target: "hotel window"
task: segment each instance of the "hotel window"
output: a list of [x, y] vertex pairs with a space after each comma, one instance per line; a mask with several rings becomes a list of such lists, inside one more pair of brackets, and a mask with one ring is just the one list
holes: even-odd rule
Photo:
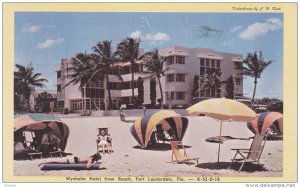
[[206, 97], [210, 97], [210, 89], [205, 89], [205, 95]]
[[104, 81], [99, 81], [99, 86], [100, 88], [104, 88]]
[[130, 89], [130, 82], [124, 82], [121, 84], [122, 86], [121, 85], [122, 89]]
[[216, 60], [217, 63], [217, 67], [220, 67], [220, 60]]
[[211, 67], [215, 67], [215, 60], [213, 60], [215, 59], [211, 60]]
[[217, 97], [221, 97], [221, 89], [219, 87], [217, 90]]
[[210, 65], [210, 60], [208, 59], [206, 59], [206, 67], [209, 67]]
[[215, 89], [211, 89], [211, 97], [215, 97], [216, 91], [215, 93]]
[[75, 100], [71, 100], [71, 106], [72, 110], [82, 110], [83, 108], [83, 104], [82, 99], [79, 99]]
[[204, 58], [200, 58], [200, 65], [203, 66], [205, 65], [205, 59]]
[[61, 78], [61, 71], [57, 71], [57, 78]]
[[171, 56], [167, 57], [167, 65], [175, 64], [174, 63], [174, 56]]
[[176, 82], [185, 82], [185, 75], [183, 74], [176, 74]]
[[241, 85], [241, 79], [239, 78], [235, 78], [235, 81], [236, 85]]
[[61, 92], [61, 85], [57, 85], [57, 92]]
[[104, 98], [104, 89], [98, 89], [92, 88], [88, 88], [86, 91], [86, 97], [91, 98]]
[[[134, 81], [134, 88], [138, 88], [138, 82], [136, 81]], [[130, 81], [130, 83], [131, 83], [131, 82]]]
[[109, 82], [108, 87], [109, 85], [109, 89], [114, 90], [118, 89], [117, 88], [117, 83], [113, 82]]
[[167, 76], [167, 82], [174, 82], [174, 74], [170, 74], [168, 75]]
[[171, 92], [171, 100], [174, 100], [174, 92]]
[[200, 67], [200, 75], [204, 75], [205, 73], [205, 68], [204, 67]]
[[176, 100], [185, 100], [185, 93], [183, 92], [176, 92]]
[[176, 56], [176, 64], [185, 64], [185, 57], [183, 56]]
[[241, 69], [242, 67], [242, 63], [240, 62], [234, 62], [236, 70], [237, 69]]

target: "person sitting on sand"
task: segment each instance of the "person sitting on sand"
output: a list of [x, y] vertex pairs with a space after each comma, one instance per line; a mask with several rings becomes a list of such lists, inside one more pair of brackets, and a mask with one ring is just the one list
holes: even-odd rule
[[101, 156], [99, 153], [97, 153], [90, 156], [84, 157], [82, 157], [72, 156], [66, 159], [48, 160], [43, 162], [38, 165], [39, 168], [40, 166], [40, 169], [43, 169], [43, 165], [46, 164], [72, 164], [83, 163], [87, 163], [87, 169], [91, 168], [97, 163], [99, 163], [102, 157]]
[[111, 151], [111, 149], [109, 141], [110, 143], [111, 141], [112, 140], [110, 136], [109, 137], [104, 129], [103, 128], [100, 132], [100, 135], [97, 136], [97, 141], [99, 141], [98, 146], [102, 148], [103, 153], [105, 153], [105, 149], [107, 149], [107, 151], [110, 155]]

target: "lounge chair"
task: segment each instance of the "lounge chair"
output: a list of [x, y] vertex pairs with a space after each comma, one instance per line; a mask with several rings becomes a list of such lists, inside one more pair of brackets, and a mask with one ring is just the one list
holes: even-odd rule
[[91, 111], [84, 111], [82, 115], [81, 113], [81, 116], [90, 116], [91, 115]]
[[40, 152], [35, 150], [31, 150], [27, 152], [27, 154], [30, 158], [32, 161], [34, 158], [34, 156], [38, 156], [40, 159], [44, 157], [43, 156], [42, 152]]
[[26, 153], [31, 160], [33, 160], [35, 156], [40, 157], [38, 158], [43, 158], [43, 155], [41, 151], [37, 150], [38, 149], [34, 147], [35, 133], [34, 131], [23, 131], [24, 140], [24, 144], [26, 148]]
[[[108, 128], [98, 128], [98, 135], [96, 136], [100, 135], [101, 130], [103, 130], [107, 133], [105, 134], [110, 137], [109, 130]], [[97, 148], [97, 152], [100, 152], [98, 153], [103, 152], [104, 152], [101, 147], [98, 146], [98, 145], [100, 141], [101, 140], [96, 140]], [[113, 140], [109, 139], [106, 141], [110, 144], [109, 145], [111, 152], [113, 152], [112, 145], [112, 141]]]
[[[190, 158], [188, 157], [184, 146], [182, 142], [183, 141], [170, 141], [171, 146], [172, 150], [172, 162], [181, 163], [185, 163], [190, 164], [190, 161], [195, 160], [197, 163], [198, 165], [198, 159], [200, 158]], [[179, 150], [179, 144], [181, 145], [184, 152], [183, 155]]]
[[133, 123], [136, 121], [134, 120], [129, 120], [127, 119], [126, 121], [126, 117], [124, 112], [120, 111], [120, 120], [126, 123]]
[[253, 139], [253, 141], [250, 147], [250, 149], [230, 149], [236, 151], [236, 154], [235, 154], [233, 159], [231, 159], [232, 161], [228, 168], [229, 170], [234, 162], [243, 161], [239, 169], [239, 172], [243, 169], [245, 162], [257, 162], [258, 165], [263, 166], [263, 165], [259, 163], [260, 158], [262, 153], [267, 139], [267, 134], [266, 136], [261, 134], [256, 134]]
[[158, 125], [157, 127], [156, 125], [155, 132], [156, 143], [157, 143], [161, 141], [164, 143], [167, 141], [168, 142], [169, 142], [173, 139], [172, 138], [169, 133], [163, 130], [162, 125]]

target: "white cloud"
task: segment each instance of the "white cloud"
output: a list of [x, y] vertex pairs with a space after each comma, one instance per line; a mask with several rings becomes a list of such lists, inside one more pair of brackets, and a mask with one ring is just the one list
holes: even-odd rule
[[57, 39], [55, 40], [51, 39], [47, 39], [47, 40], [43, 42], [38, 44], [37, 47], [37, 48], [42, 49], [51, 47], [60, 43], [64, 41], [64, 39]]
[[170, 36], [168, 34], [164, 33], [158, 32], [154, 34], [148, 34], [150, 33], [143, 35], [141, 31], [135, 31], [130, 34], [130, 37], [135, 38], [139, 38], [144, 41], [147, 41], [151, 43], [161, 41], [165, 41], [170, 40]]
[[235, 32], [244, 28], [243, 27], [242, 25], [237, 25], [239, 26], [235, 26], [235, 27], [230, 29], [230, 32]]
[[27, 33], [35, 33], [41, 30], [42, 26], [40, 25], [31, 25], [29, 24], [27, 25], [22, 28], [22, 32]]
[[258, 37], [264, 36], [267, 32], [278, 30], [282, 28], [283, 26], [283, 24], [281, 20], [276, 18], [271, 18], [266, 21], [267, 22], [261, 23], [257, 22], [249, 26], [248, 27], [247, 29], [240, 33], [239, 38], [247, 40], [253, 40]]

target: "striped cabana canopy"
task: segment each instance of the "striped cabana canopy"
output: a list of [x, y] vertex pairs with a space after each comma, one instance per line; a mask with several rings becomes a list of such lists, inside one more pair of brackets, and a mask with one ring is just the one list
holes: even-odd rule
[[24, 131], [41, 131], [45, 129], [46, 129], [46, 127], [50, 128], [53, 132], [53, 134], [57, 136], [60, 140], [60, 149], [63, 150], [65, 149], [69, 135], [69, 129], [67, 125], [61, 121], [61, 119], [57, 117], [45, 114], [37, 113], [32, 113], [28, 114], [25, 114], [19, 115], [14, 118], [14, 132], [15, 140], [17, 141], [22, 134], [20, 134]]
[[185, 134], [186, 130], [188, 126], [188, 119], [175, 112], [171, 110], [160, 110], [162, 111], [154, 112], [146, 112], [144, 116], [136, 120], [134, 124], [130, 129], [131, 133], [136, 140], [142, 148], [146, 148], [150, 140], [150, 138], [154, 128], [159, 125], [161, 125], [163, 129], [167, 132], [172, 135], [173, 140], [182, 140]]
[[283, 135], [283, 114], [282, 114], [278, 112], [263, 112], [258, 115], [256, 119], [252, 121], [247, 123], [247, 125], [251, 132], [255, 133], [254, 134], [258, 133], [262, 134], [266, 134], [269, 127], [273, 132], [274, 132], [279, 135]]

